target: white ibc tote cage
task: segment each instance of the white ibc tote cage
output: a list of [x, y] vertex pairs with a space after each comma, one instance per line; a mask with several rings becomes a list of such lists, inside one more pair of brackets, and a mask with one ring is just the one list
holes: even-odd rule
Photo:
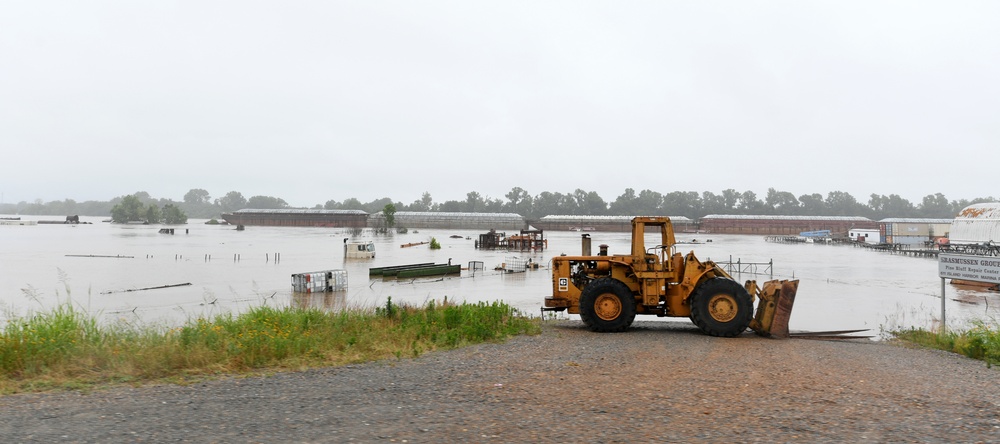
[[347, 290], [348, 280], [347, 270], [340, 269], [336, 270], [332, 270], [304, 273], [292, 274], [291, 279], [294, 292], [307, 293], [330, 292]]

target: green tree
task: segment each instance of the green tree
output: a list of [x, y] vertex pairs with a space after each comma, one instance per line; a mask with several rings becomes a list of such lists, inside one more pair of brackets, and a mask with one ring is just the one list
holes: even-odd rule
[[144, 204], [134, 195], [127, 195], [122, 197], [120, 202], [113, 207], [111, 211], [112, 221], [115, 223], [125, 223], [144, 220]]
[[445, 212], [463, 212], [465, 207], [465, 203], [459, 201], [452, 200], [441, 203], [438, 207], [438, 211]]
[[763, 207], [763, 203], [759, 200], [754, 192], [748, 190], [739, 195], [739, 198], [737, 207], [741, 212], [743, 214], [757, 214]]
[[408, 206], [404, 207], [407, 211], [420, 211], [422, 212], [431, 211], [433, 203], [433, 200], [429, 192], [425, 191], [422, 195], [421, 199], [416, 200]]
[[541, 218], [547, 215], [569, 214], [561, 212], [560, 203], [562, 199], [561, 193], [554, 193], [545, 191], [537, 195], [533, 200], [533, 209], [535, 213], [535, 217]]
[[774, 188], [769, 188], [764, 203], [767, 210], [776, 215], [795, 215], [799, 214], [800, 207], [800, 203], [792, 193], [784, 191], [778, 191]]
[[365, 211], [365, 206], [356, 198], [348, 198], [343, 201], [340, 205], [339, 209], [348, 210], [360, 210]]
[[162, 213], [163, 223], [170, 224], [183, 224], [187, 222], [188, 216], [178, 207], [172, 204], [168, 204], [163, 207]]
[[465, 202], [465, 207], [464, 211], [469, 212], [479, 212], [484, 210], [486, 206], [486, 203], [483, 198], [478, 192], [473, 191], [468, 193], [467, 194], [467, 198]]
[[219, 206], [222, 212], [230, 212], [242, 209], [247, 208], [247, 201], [242, 194], [236, 191], [231, 191], [221, 198], [216, 199], [215, 203]]
[[693, 219], [697, 217], [697, 213], [700, 212], [701, 205], [699, 193], [694, 191], [685, 192], [675, 191], [663, 196], [662, 201], [662, 206], [654, 210], [662, 215], [671, 216], [685, 216]]
[[151, 224], [160, 223], [162, 219], [162, 215], [160, 210], [158, 206], [154, 204], [150, 204], [146, 209], [145, 214], [145, 222]]
[[372, 213], [372, 214], [380, 212], [385, 206], [390, 204], [394, 204], [393, 200], [388, 197], [383, 197], [364, 204], [362, 210], [368, 213]]
[[489, 213], [499, 213], [504, 212], [504, 203], [502, 200], [495, 198], [491, 198], [487, 196], [484, 200], [485, 208], [481, 211]]
[[143, 191], [139, 191], [133, 194], [141, 203], [146, 204], [151, 203], [155, 201], [148, 192]]
[[947, 198], [941, 193], [935, 193], [937, 194], [925, 196], [919, 208], [920, 215], [923, 217], [932, 218], [948, 218], [955, 217], [956, 214]]
[[270, 196], [263, 196], [259, 195], [257, 196], [253, 196], [246, 201], [247, 208], [262, 209], [280, 209], [287, 208], [289, 205], [282, 199]]
[[724, 199], [722, 195], [717, 195], [708, 191], [702, 192], [702, 214], [698, 217], [710, 214], [726, 214], [727, 210]]
[[384, 208], [382, 209], [382, 213], [388, 228], [393, 228], [395, 225], [395, 217], [396, 209], [395, 205], [390, 203], [391, 204], [386, 204]]
[[586, 215], [605, 215], [608, 211], [608, 205], [596, 192], [592, 191], [588, 192], [581, 189], [578, 189], [574, 191], [573, 195], [579, 214]]
[[209, 192], [203, 189], [192, 189], [186, 193], [183, 199], [185, 203], [193, 205], [202, 204], [208, 204], [211, 202]]
[[508, 204], [504, 206], [504, 210], [519, 214], [526, 217], [530, 215], [532, 210], [532, 199], [529, 193], [520, 187], [514, 187], [505, 196], [508, 200]]
[[810, 216], [819, 216], [826, 215], [828, 212], [827, 204], [824, 200], [822, 195], [818, 193], [811, 194], [806, 194], [799, 196], [798, 201], [799, 199], [802, 214]]
[[579, 203], [574, 194], [567, 193], [567, 194], [557, 193], [555, 194], [559, 198], [558, 202], [559, 214], [570, 215], [579, 215], [583, 214], [579, 207]]
[[828, 215], [833, 216], [856, 216], [862, 214], [861, 206], [851, 194], [841, 191], [829, 192], [826, 200]]
[[868, 204], [868, 209], [876, 220], [879, 220], [892, 217], [904, 218], [909, 217], [914, 217], [916, 214], [916, 209], [912, 203], [896, 194], [892, 194], [888, 196], [883, 195], [871, 194]]
[[[736, 211], [741, 198], [741, 194], [734, 189], [726, 189], [722, 191], [722, 197], [726, 210], [725, 214], [737, 214]], [[821, 195], [819, 199], [822, 199]]]
[[668, 203], [664, 202], [667, 197], [658, 192], [647, 189], [644, 189], [638, 193], [636, 204], [636, 211], [627, 215], [631, 216], [652, 215], [667, 215], [662, 211], [665, 211], [664, 206]]
[[616, 198], [615, 201], [610, 204], [609, 209], [610, 214], [615, 215], [637, 215], [641, 213], [638, 207], [637, 197], [633, 188], [626, 188], [623, 193]]

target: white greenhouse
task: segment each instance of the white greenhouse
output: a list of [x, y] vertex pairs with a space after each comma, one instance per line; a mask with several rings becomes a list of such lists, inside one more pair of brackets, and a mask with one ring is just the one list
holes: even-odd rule
[[981, 244], [991, 242], [1000, 242], [1000, 203], [983, 203], [971, 205], [962, 210], [954, 220], [951, 225], [949, 240], [953, 244]]

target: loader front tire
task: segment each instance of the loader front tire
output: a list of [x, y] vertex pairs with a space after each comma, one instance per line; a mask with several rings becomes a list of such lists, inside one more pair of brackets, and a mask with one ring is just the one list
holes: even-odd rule
[[618, 280], [609, 278], [601, 278], [592, 282], [583, 289], [580, 298], [580, 316], [584, 323], [591, 331], [600, 332], [621, 332], [627, 330], [634, 320], [636, 313], [636, 304], [634, 296], [628, 286]]
[[752, 318], [752, 298], [743, 286], [733, 280], [724, 278], [713, 278], [702, 283], [696, 288], [691, 297], [691, 318], [695, 325], [708, 335], [720, 337], [733, 337], [742, 334], [748, 327]]

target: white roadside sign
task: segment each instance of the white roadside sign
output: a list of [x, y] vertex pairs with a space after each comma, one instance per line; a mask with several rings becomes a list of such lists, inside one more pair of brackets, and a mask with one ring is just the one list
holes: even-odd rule
[[982, 282], [1000, 283], [1000, 257], [973, 256], [958, 254], [940, 253], [938, 258], [939, 266], [939, 276], [943, 278], [958, 279]]

